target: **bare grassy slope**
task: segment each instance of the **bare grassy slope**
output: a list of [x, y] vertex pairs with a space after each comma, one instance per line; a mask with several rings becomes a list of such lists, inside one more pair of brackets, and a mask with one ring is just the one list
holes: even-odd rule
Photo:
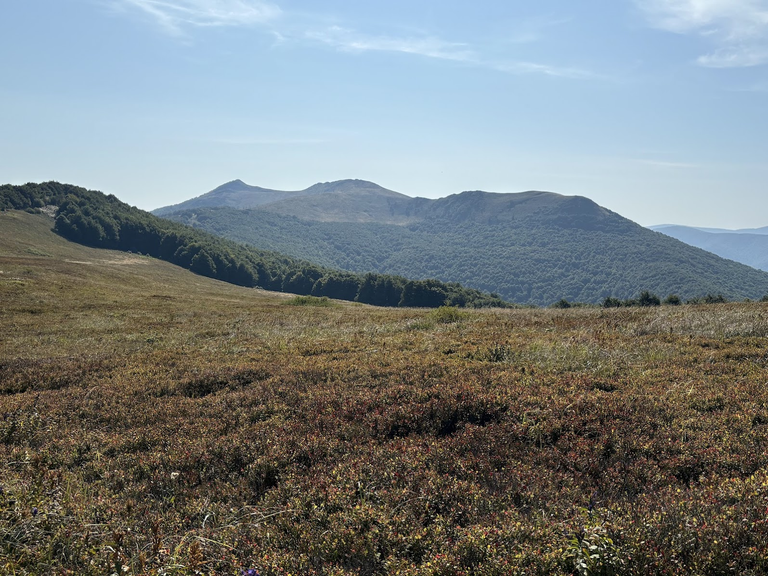
[[224, 285], [155, 261], [72, 245], [53, 235], [42, 217], [0, 213], [0, 558], [0, 574], [143, 575], [241, 574], [253, 568], [263, 575], [428, 575], [433, 576], [537, 574], [764, 574], [768, 569], [768, 451], [768, 355], [768, 306], [759, 303], [649, 309], [487, 310], [482, 311], [381, 309], [358, 305], [292, 306], [292, 298]]
[[[6, 355], [64, 356], [81, 353], [96, 355], [117, 349], [124, 351], [140, 349], [160, 331], [170, 345], [180, 344], [172, 336], [200, 306], [225, 310], [232, 305], [244, 306], [278, 302], [286, 296], [235, 286], [196, 275], [177, 266], [151, 258], [118, 251], [89, 248], [63, 239], [51, 231], [53, 220], [43, 216], [11, 211], [0, 213], [0, 300], [3, 304], [0, 317], [11, 325], [5, 327], [3, 349]], [[67, 346], [67, 342], [73, 343], [75, 350]]]

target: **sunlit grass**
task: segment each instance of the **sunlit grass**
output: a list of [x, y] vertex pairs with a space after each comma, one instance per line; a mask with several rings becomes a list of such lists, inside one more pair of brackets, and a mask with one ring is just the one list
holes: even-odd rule
[[[334, 302], [332, 306], [286, 305], [293, 297], [239, 288], [198, 277], [152, 259], [113, 264], [125, 255], [75, 246], [52, 236], [43, 217], [0, 215], [0, 574], [238, 574], [253, 567], [263, 575], [306, 574], [499, 575], [576, 573], [582, 561], [596, 574], [760, 574], [768, 571], [768, 529], [764, 521], [768, 493], [768, 358], [764, 329], [768, 306], [759, 303], [639, 309], [397, 310]], [[51, 257], [29, 254], [32, 245]]]

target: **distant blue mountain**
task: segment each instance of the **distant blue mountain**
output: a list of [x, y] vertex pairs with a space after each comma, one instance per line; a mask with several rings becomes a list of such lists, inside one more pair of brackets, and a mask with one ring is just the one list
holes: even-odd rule
[[761, 270], [768, 271], [768, 227], [749, 229], [732, 230], [713, 228], [700, 228], [667, 224], [649, 227], [653, 230], [675, 238], [690, 245], [703, 249], [724, 258], [732, 260]]

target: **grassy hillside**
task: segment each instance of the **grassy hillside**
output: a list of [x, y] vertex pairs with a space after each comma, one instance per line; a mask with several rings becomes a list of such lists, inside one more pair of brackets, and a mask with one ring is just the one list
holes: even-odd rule
[[[168, 263], [149, 257], [117, 251], [92, 248], [66, 241], [51, 230], [51, 219], [45, 216], [14, 212], [0, 212], [0, 315], [4, 324], [3, 360], [0, 375], [4, 392], [8, 393], [12, 382], [23, 375], [23, 369], [11, 359], [38, 357], [66, 359], [75, 345], [81, 354], [96, 358], [115, 353], [128, 354], [146, 349], [155, 338], [162, 338], [167, 346], [182, 346], [191, 335], [184, 326], [196, 313], [201, 301], [220, 309], [235, 305], [244, 306], [267, 303], [277, 304], [290, 296], [241, 287], [203, 277]], [[184, 330], [184, 337], [179, 341], [173, 336], [179, 328]]]
[[[421, 201], [396, 214], [412, 219], [405, 225], [370, 222], [325, 222], [275, 214], [273, 205], [247, 210], [220, 208], [199, 209], [171, 214], [170, 218], [237, 241], [307, 259], [327, 266], [358, 272], [368, 271], [412, 277], [432, 277], [495, 293], [512, 302], [548, 305], [564, 297], [571, 301], [598, 302], [609, 296], [625, 299], [634, 297], [643, 289], [665, 296], [672, 293], [686, 299], [709, 294], [724, 294], [728, 299], [760, 298], [768, 292], [768, 274], [716, 256], [640, 226], [585, 199], [538, 193], [519, 195], [497, 195], [482, 193], [466, 193], [437, 201]], [[279, 210], [286, 211], [286, 203], [278, 203]], [[315, 204], [325, 197], [316, 196]]]
[[43, 216], [0, 213], [0, 549], [1, 574], [151, 575], [172, 574], [350, 575], [669, 574], [764, 574], [768, 569], [768, 459], [767, 364], [768, 306], [759, 303], [631, 309], [512, 310], [388, 309], [341, 303], [331, 306], [293, 306], [315, 302], [225, 284], [150, 258], [82, 247], [52, 234]]
[[321, 267], [306, 261], [250, 247], [180, 224], [163, 219], [128, 205], [111, 195], [57, 182], [18, 186], [0, 185], [0, 210], [13, 209], [55, 213], [54, 229], [67, 239], [95, 247], [121, 250], [152, 256], [186, 268], [198, 274], [242, 286], [360, 302], [383, 306], [437, 307], [448, 304], [462, 307], [507, 306], [497, 296], [482, 293], [475, 289], [467, 289], [456, 283], [446, 283], [434, 280], [409, 280], [403, 277], [375, 274], [357, 275]]

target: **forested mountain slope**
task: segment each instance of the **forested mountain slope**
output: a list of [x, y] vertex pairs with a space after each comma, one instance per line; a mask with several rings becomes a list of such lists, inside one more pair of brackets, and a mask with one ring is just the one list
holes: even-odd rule
[[128, 251], [151, 256], [179, 265], [201, 275], [238, 285], [305, 295], [321, 296], [385, 306], [439, 307], [446, 304], [460, 306], [505, 306], [499, 298], [452, 283], [445, 283], [434, 280], [408, 280], [402, 277], [376, 274], [358, 275], [336, 271], [275, 253], [246, 246], [185, 225], [169, 221], [125, 204], [112, 195], [56, 182], [20, 186], [0, 185], [0, 210], [11, 209], [37, 211], [47, 206], [55, 211], [55, 231], [67, 239], [94, 247]]
[[[546, 306], [562, 298], [573, 301], [598, 302], [608, 296], [624, 299], [636, 296], [642, 290], [691, 298], [709, 294], [721, 294], [730, 299], [759, 298], [768, 293], [768, 274], [719, 257], [643, 227], [582, 197], [571, 197], [545, 192], [502, 194], [474, 191], [435, 200], [383, 195], [377, 200], [389, 208], [376, 219], [361, 220], [360, 204], [352, 191], [341, 195], [331, 184], [324, 184], [326, 191], [312, 196], [278, 200], [248, 209], [210, 207], [169, 213], [167, 217], [231, 239], [354, 272], [373, 272], [418, 277], [433, 277], [500, 294], [505, 300]], [[375, 189], [373, 184], [362, 196], [368, 204]], [[344, 220], [345, 207], [349, 207], [350, 216]]]

